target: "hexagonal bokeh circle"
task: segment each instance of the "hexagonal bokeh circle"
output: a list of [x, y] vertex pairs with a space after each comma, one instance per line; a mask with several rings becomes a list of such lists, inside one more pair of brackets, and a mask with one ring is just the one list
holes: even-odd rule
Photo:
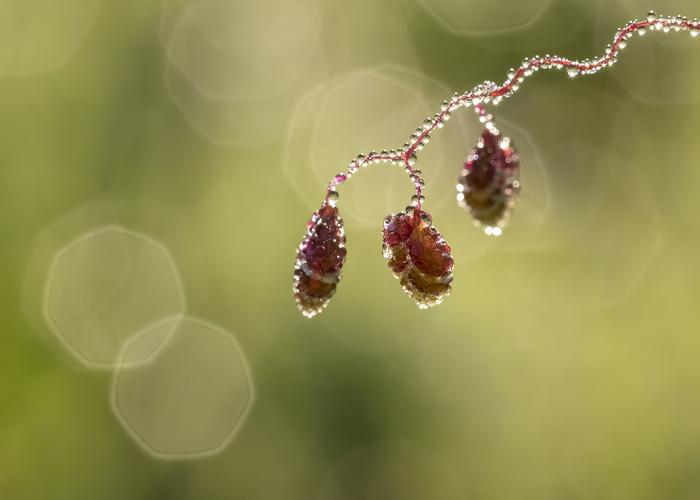
[[1, 0], [0, 5], [0, 74], [30, 74], [58, 69], [75, 53], [85, 40], [100, 10], [101, 0], [63, 0], [59, 2], [48, 0]]
[[559, 147], [564, 150], [577, 171], [586, 173], [586, 178], [570, 188], [566, 195], [566, 205], [559, 205], [559, 218], [573, 222], [567, 226], [559, 225], [556, 231], [545, 234], [542, 247], [513, 253], [496, 253], [493, 257], [498, 266], [491, 269], [490, 277], [501, 286], [508, 289], [521, 300], [542, 311], [560, 311], [577, 314], [620, 306], [645, 283], [644, 279], [657, 256], [664, 239], [658, 202], [646, 178], [623, 158], [612, 152], [592, 152], [593, 144], [572, 140]]
[[[215, 454], [226, 447], [242, 424], [254, 401], [254, 387], [247, 361], [234, 336], [214, 325], [189, 317], [175, 317], [170, 321], [174, 331], [149, 363], [118, 367], [114, 374], [112, 390], [112, 407], [117, 418], [135, 441], [150, 455], [163, 459], [189, 459]], [[132, 350], [140, 351], [142, 342], [149, 343], [151, 336], [160, 337], [169, 326], [165, 323], [132, 338], [124, 348], [121, 359], [128, 360], [132, 355]]]
[[474, 0], [417, 0], [419, 4], [447, 30], [453, 33], [463, 35], [484, 35], [502, 33], [526, 28], [536, 21], [552, 2], [552, 0], [530, 0], [526, 1], [510, 0], [496, 0], [487, 2]]
[[[168, 53], [169, 60], [205, 95], [217, 99], [243, 100], [248, 99], [265, 99], [286, 91], [296, 82], [309, 64], [319, 41], [321, 21], [313, 3], [294, 0], [259, 0], [255, 2], [234, 2], [227, 0], [201, 0], [191, 5], [182, 15], [169, 42]], [[251, 49], [256, 53], [252, 58]]]
[[283, 117], [290, 114], [294, 102], [303, 91], [315, 82], [324, 71], [319, 40], [322, 22], [318, 4], [313, 0], [266, 0], [251, 2], [224, 0], [200, 0], [163, 10], [169, 27], [163, 34], [168, 58], [165, 78], [168, 93], [187, 121], [210, 142], [223, 146], [243, 146], [264, 144], [276, 139], [283, 133], [286, 121]]
[[[438, 111], [432, 107], [450, 94], [444, 86], [425, 75], [400, 66], [384, 65], [346, 74], [317, 88], [300, 101], [288, 130], [283, 168], [287, 180], [309, 207], [315, 209], [320, 203], [327, 181], [358, 154], [400, 147], [423, 120]], [[374, 229], [387, 214], [403, 210], [410, 201], [413, 191], [412, 184], [401, 167], [383, 163], [362, 170], [340, 191], [346, 223]], [[456, 113], [448, 126], [433, 134], [433, 143], [419, 154], [418, 166], [424, 170], [428, 183], [427, 192], [428, 204], [426, 208], [431, 211], [455, 196], [452, 191], [461, 164], [468, 153], [468, 144], [464, 138], [477, 138], [481, 127], [472, 113]]]
[[[175, 264], [163, 246], [147, 237], [117, 226], [105, 226], [89, 233], [70, 243], [57, 253], [50, 268], [44, 296], [44, 316], [51, 330], [73, 356], [83, 365], [93, 368], [113, 368], [125, 342], [137, 333], [184, 311], [185, 303], [184, 295]], [[150, 337], [150, 343], [140, 343], [140, 350], [131, 352], [127, 362], [145, 362], [152, 356], [160, 343], [167, 339], [169, 332], [161, 330], [161, 337]]]

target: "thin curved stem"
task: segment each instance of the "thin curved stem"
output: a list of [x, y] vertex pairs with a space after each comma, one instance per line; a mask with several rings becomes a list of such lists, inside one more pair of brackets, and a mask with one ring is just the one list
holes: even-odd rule
[[486, 116], [485, 105], [490, 103], [496, 105], [515, 94], [526, 79], [541, 69], [565, 69], [571, 78], [581, 75], [591, 75], [616, 63], [621, 52], [634, 33], [644, 35], [647, 30], [666, 33], [673, 31], [689, 31], [694, 38], [700, 34], [700, 23], [698, 19], [691, 20], [683, 16], [663, 17], [650, 12], [644, 20], [635, 19], [629, 22], [615, 33], [612, 43], [607, 47], [604, 55], [593, 59], [574, 60], [559, 56], [535, 56], [529, 59], [525, 58], [519, 67], [508, 72], [506, 80], [500, 85], [486, 81], [461, 94], [455, 93], [451, 99], [443, 101], [440, 111], [431, 117], [427, 118], [406, 143], [402, 147], [378, 153], [374, 151], [360, 155], [350, 163], [347, 170], [336, 175], [328, 184], [326, 203], [330, 200], [337, 186], [344, 183], [361, 168], [366, 167], [372, 163], [389, 162], [403, 165], [414, 184], [418, 210], [421, 206], [424, 183], [421, 171], [415, 168], [416, 154], [430, 140], [430, 136], [435, 130], [443, 127], [454, 111], [461, 107], [475, 106], [479, 116]]

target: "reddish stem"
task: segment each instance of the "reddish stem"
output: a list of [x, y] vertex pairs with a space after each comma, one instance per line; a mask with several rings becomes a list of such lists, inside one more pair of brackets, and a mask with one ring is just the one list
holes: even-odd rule
[[461, 106], [467, 107], [473, 104], [479, 116], [485, 116], [485, 104], [489, 103], [498, 104], [501, 100], [513, 96], [525, 79], [541, 69], [566, 69], [571, 77], [594, 74], [598, 71], [615, 63], [620, 52], [626, 47], [627, 41], [635, 32], [654, 31], [690, 31], [692, 36], [696, 37], [700, 31], [700, 22], [696, 19], [691, 21], [684, 17], [658, 17], [650, 12], [646, 20], [632, 20], [615, 34], [612, 44], [607, 47], [605, 55], [596, 59], [579, 61], [557, 56], [536, 56], [531, 59], [525, 59], [517, 70], [511, 70], [502, 85], [487, 81], [462, 94], [455, 94], [449, 101], [444, 101], [440, 111], [426, 120], [421, 128], [403, 148], [380, 153], [372, 152], [360, 156], [350, 163], [347, 171], [338, 173], [329, 183], [325, 202], [328, 203], [336, 187], [344, 183], [359, 169], [375, 162], [391, 162], [403, 164], [413, 183], [418, 200], [416, 208], [421, 209], [421, 199], [424, 183], [421, 172], [415, 168], [416, 151], [423, 146], [432, 132], [437, 128], [442, 127], [454, 111]]

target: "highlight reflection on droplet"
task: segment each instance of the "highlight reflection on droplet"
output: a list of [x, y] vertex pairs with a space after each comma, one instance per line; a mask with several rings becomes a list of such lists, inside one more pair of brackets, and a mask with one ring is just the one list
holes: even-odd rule
[[[44, 316], [51, 330], [77, 360], [86, 366], [96, 368], [112, 368], [125, 342], [135, 334], [165, 319], [183, 313], [185, 301], [176, 268], [166, 249], [151, 239], [117, 226], [106, 226], [81, 237], [64, 247], [55, 257], [50, 270], [44, 298]], [[150, 343], [141, 345], [142, 349], [131, 351], [127, 362], [141, 362], [147, 360], [167, 336], [167, 331], [158, 339], [152, 339]]]
[[[201, 320], [186, 317], [171, 319], [175, 329], [150, 363], [129, 366], [120, 364], [113, 378], [112, 406], [116, 416], [135, 441], [146, 451], [157, 458], [170, 459], [186, 459], [214, 454], [225, 448], [241, 425], [249, 411], [254, 399], [253, 383], [246, 360], [233, 335]], [[141, 349], [141, 343], [149, 343], [148, 336], [158, 335], [157, 329], [137, 336], [125, 346], [121, 359], [128, 360]]]

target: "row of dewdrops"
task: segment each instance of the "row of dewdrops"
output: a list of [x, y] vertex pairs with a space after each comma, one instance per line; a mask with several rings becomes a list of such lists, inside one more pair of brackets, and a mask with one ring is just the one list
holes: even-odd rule
[[[594, 74], [604, 68], [614, 65], [617, 61], [617, 54], [627, 46], [627, 42], [635, 32], [641, 36], [646, 34], [647, 29], [643, 27], [632, 28], [643, 21], [635, 19], [616, 32], [613, 43], [607, 46], [605, 55], [596, 59], [571, 60], [558, 56], [547, 55], [524, 59], [518, 70], [511, 68], [503, 85], [507, 92], [492, 98], [492, 94], [500, 87], [489, 80], [462, 94], [456, 92], [450, 100], [443, 101], [440, 112], [424, 120], [422, 126], [418, 127], [402, 148], [371, 152], [359, 155], [349, 163], [347, 171], [337, 174], [329, 184], [329, 202], [337, 202], [338, 195], [334, 187], [342, 184], [361, 168], [373, 163], [389, 162], [395, 165], [405, 165], [405, 169], [418, 190], [426, 186], [421, 171], [414, 167], [417, 160], [415, 151], [421, 151], [431, 139], [430, 134], [435, 128], [442, 128], [451, 117], [453, 112], [461, 106], [468, 107], [472, 105], [478, 106], [488, 103], [497, 105], [505, 98], [512, 96], [526, 79], [540, 69], [560, 69], [567, 68], [567, 74], [572, 78], [582, 74]], [[694, 39], [700, 35], [700, 20], [696, 19], [690, 21], [684, 16], [658, 17], [652, 10], [646, 18], [649, 30], [665, 33], [687, 31]], [[480, 119], [482, 123], [490, 121], [491, 116], [481, 114]], [[416, 204], [421, 196], [415, 195], [413, 200]], [[412, 153], [407, 157], [408, 152]]]

